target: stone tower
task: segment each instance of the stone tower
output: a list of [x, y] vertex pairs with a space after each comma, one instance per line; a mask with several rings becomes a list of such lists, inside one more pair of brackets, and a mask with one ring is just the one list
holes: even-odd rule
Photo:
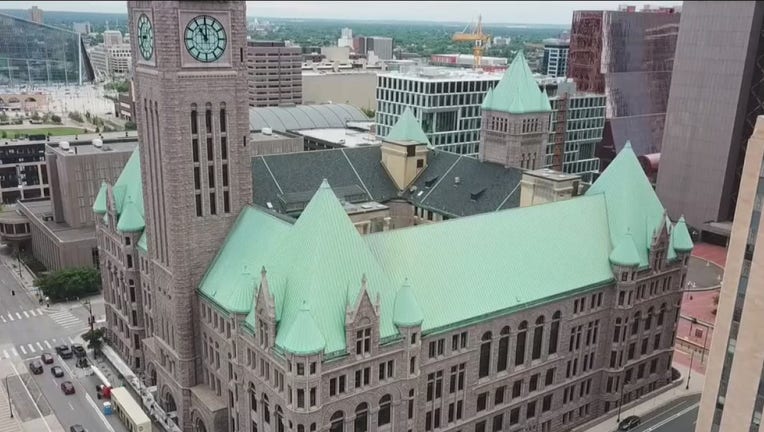
[[521, 51], [515, 58], [497, 86], [488, 92], [482, 105], [481, 141], [479, 151], [479, 160], [502, 164], [506, 167], [513, 167], [525, 169], [537, 169], [545, 166], [545, 155], [548, 138], [551, 107], [547, 95], [540, 90]]
[[153, 309], [154, 331], [143, 344], [146, 363], [152, 363], [157, 372], [158, 398], [167, 411], [177, 411], [177, 422], [185, 431], [190, 429], [189, 408], [192, 388], [201, 381], [199, 374], [200, 338], [198, 334], [196, 287], [241, 209], [251, 201], [252, 184], [248, 137], [249, 131], [247, 94], [245, 1], [128, 1], [137, 119], [141, 149], [140, 154], [148, 248], [150, 289], [155, 300]]

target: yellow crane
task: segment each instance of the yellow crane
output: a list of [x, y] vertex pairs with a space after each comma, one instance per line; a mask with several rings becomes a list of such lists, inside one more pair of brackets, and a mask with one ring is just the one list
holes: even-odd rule
[[485, 47], [490, 40], [490, 35], [483, 33], [482, 22], [482, 17], [479, 16], [476, 23], [472, 23], [465, 27], [464, 31], [455, 33], [452, 38], [453, 41], [458, 42], [474, 42], [473, 52], [474, 60], [474, 68], [479, 68]]

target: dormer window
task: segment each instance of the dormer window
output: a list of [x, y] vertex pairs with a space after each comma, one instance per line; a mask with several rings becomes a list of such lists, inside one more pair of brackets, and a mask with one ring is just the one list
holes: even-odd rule
[[367, 329], [358, 330], [356, 333], [356, 355], [370, 354], [371, 348], [371, 328], [365, 328]]

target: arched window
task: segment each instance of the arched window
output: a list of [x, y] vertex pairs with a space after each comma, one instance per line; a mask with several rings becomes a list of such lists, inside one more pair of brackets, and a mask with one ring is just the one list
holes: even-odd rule
[[523, 364], [525, 360], [525, 353], [527, 333], [527, 328], [528, 326], [527, 321], [522, 321], [518, 327], [518, 331], [516, 343], [515, 348], [515, 367]]
[[486, 377], [489, 373], [490, 368], [490, 364], [491, 342], [492, 336], [491, 332], [487, 332], [482, 335], [481, 341], [480, 353], [479, 366], [479, 378]]
[[256, 412], [257, 411], [257, 407], [256, 392], [255, 387], [253, 383], [249, 383], [250, 408], [251, 410]]
[[544, 318], [543, 316], [539, 316], [536, 321], [534, 329], [533, 343], [532, 354], [532, 360], [540, 359], [541, 355], [543, 336]]
[[316, 423], [312, 423], [310, 426], [310, 432], [315, 432], [316, 430]]
[[642, 312], [638, 311], [634, 314], [634, 319], [632, 323], [631, 330], [631, 335], [633, 335], [637, 334], [639, 328], [641, 317], [641, 313]]
[[508, 351], [510, 332], [510, 328], [507, 326], [501, 330], [500, 334], [498, 354], [497, 367], [497, 372], [507, 370]]
[[368, 404], [364, 402], [357, 406], [355, 410], [354, 431], [357, 432], [368, 432]]
[[330, 427], [329, 432], [344, 432], [344, 413], [341, 411], [337, 411], [331, 416], [330, 421]]
[[300, 423], [297, 427], [297, 432], [305, 432], [305, 426], [301, 424]]
[[664, 302], [660, 307], [657, 319], [657, 326], [662, 326], [664, 321], [664, 318], [666, 310], [666, 305]]
[[262, 394], [261, 403], [263, 414], [263, 418], [265, 422], [265, 423], [270, 424], [270, 414], [267, 395], [264, 393]]
[[378, 422], [378, 426], [382, 426], [390, 424], [391, 418], [391, 396], [387, 394], [380, 399], [379, 404]]
[[202, 420], [203, 419], [197, 418], [196, 422], [195, 423], [194, 432], [206, 432], [206, 428]]
[[619, 342], [620, 338], [620, 334], [621, 326], [622, 323], [621, 318], [616, 318], [614, 326], [613, 340], [613, 344]]
[[548, 354], [553, 354], [557, 352], [557, 348], [559, 339], [559, 334], [561, 315], [561, 311], [556, 311], [553, 315], [551, 324], [550, 329], [550, 336], [548, 344]]
[[645, 328], [645, 331], [651, 330], [650, 329], [652, 325], [652, 320], [654, 313], [654, 308], [650, 307], [647, 312], [647, 317], [646, 315], [644, 330]]
[[276, 409], [275, 412], [277, 427], [276, 432], [284, 432], [284, 417], [282, 409], [279, 405], [276, 405]]

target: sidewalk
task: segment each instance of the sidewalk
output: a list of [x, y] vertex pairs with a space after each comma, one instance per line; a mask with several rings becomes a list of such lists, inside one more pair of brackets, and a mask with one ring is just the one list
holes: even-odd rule
[[22, 432], [21, 425], [17, 418], [10, 418], [10, 409], [8, 401], [7, 393], [5, 391], [4, 386], [3, 389], [0, 393], [0, 432]]
[[[673, 367], [677, 369], [682, 375], [678, 386], [675, 382], [668, 385], [669, 389], [659, 394], [652, 397], [648, 395], [630, 404], [626, 404], [621, 411], [621, 417], [622, 419], [631, 415], [643, 416], [660, 407], [680, 398], [701, 393], [704, 383], [704, 377], [693, 370], [690, 382], [689, 389], [686, 389], [687, 381], [688, 367], [674, 362]], [[612, 432], [617, 429], [616, 420], [617, 410], [613, 409], [605, 416], [600, 417], [596, 419], [597, 424], [585, 424], [574, 429], [573, 432]]]
[[[13, 408], [14, 418], [10, 418], [8, 396], [4, 385], [0, 387], [0, 432], [38, 432], [42, 431], [61, 432], [65, 432], [64, 428], [58, 420], [54, 413], [47, 413], [42, 417], [38, 407], [38, 415], [29, 417], [25, 420], [19, 417], [19, 413], [16, 402], [13, 403]], [[11, 360], [2, 360], [0, 363], [0, 381], [5, 382], [6, 377], [16, 378], [19, 371], [14, 368]], [[20, 397], [22, 398], [31, 396], [13, 392], [12, 396], [15, 400]], [[37, 404], [29, 398], [27, 403], [37, 408]]]

